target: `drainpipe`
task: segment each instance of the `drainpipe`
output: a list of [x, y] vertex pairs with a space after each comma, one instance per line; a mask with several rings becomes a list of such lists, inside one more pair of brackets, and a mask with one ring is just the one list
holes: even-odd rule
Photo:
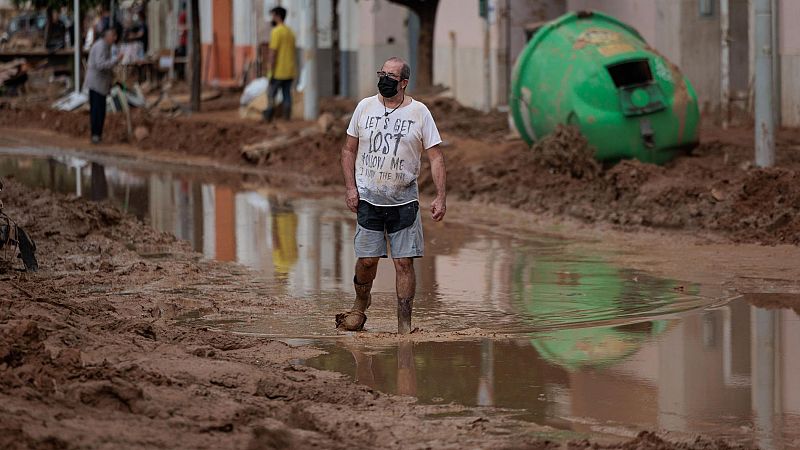
[[720, 16], [721, 38], [720, 73], [720, 102], [722, 118], [722, 128], [727, 129], [729, 124], [730, 116], [730, 50], [729, 27], [729, 0], [720, 0]]
[[457, 90], [457, 39], [456, 32], [450, 29], [449, 34], [450, 42], [451, 46], [450, 51], [450, 61], [451, 71], [450, 82], [452, 95], [454, 99], [458, 99]]
[[339, 40], [339, 53], [340, 57], [339, 72], [339, 95], [343, 97], [350, 97], [350, 76], [349, 78], [351, 43], [350, 38], [351, 26], [349, 6], [349, 0], [338, 1], [338, 9], [332, 12], [338, 16]]
[[755, 99], [755, 162], [758, 167], [768, 167], [774, 164], [774, 142], [773, 73], [772, 20], [772, 0], [754, 0], [756, 44]]
[[780, 0], [772, 0], [772, 43], [774, 49], [773, 58], [773, 94], [774, 122], [779, 128], [781, 124], [782, 99], [781, 94], [781, 61], [780, 42], [779, 25], [780, 9], [779, 11]]
[[303, 93], [304, 103], [304, 120], [316, 120], [318, 115], [318, 96], [316, 55], [317, 51], [317, 0], [309, 0], [307, 4], [308, 6], [304, 15], [304, 22], [306, 32], [309, 37], [308, 47], [305, 51], [305, 63], [307, 67], [305, 88]]
[[74, 92], [77, 93], [81, 91], [80, 80], [80, 71], [81, 53], [82, 43], [80, 40], [80, 13], [79, 6], [80, 0], [74, 0], [73, 5], [74, 12], [73, 15], [73, 26], [74, 30], [73, 37], [74, 65]]
[[352, 26], [350, 18], [351, 14], [349, 1], [339, 1], [338, 7], [339, 11], [334, 11], [334, 13], [339, 15], [339, 31], [340, 37], [339, 41], [340, 49], [340, 81], [339, 94], [343, 97], [350, 97], [350, 73], [351, 63], [350, 59], [352, 48], [352, 43], [350, 39], [351, 28]]
[[491, 108], [491, 85], [490, 62], [490, 33], [489, 10], [489, 0], [486, 0], [487, 3], [483, 26], [484, 35], [483, 50], [483, 67], [484, 89], [484, 102], [483, 108], [484, 112], [489, 112]]

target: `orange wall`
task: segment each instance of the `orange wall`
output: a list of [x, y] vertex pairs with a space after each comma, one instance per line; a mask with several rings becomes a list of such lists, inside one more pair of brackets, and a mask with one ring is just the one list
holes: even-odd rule
[[202, 48], [203, 66], [203, 81], [208, 82], [216, 80], [224, 83], [234, 79], [233, 35], [232, 31], [233, 15], [233, 6], [231, 0], [213, 0], [212, 8], [213, 20], [212, 28], [213, 32], [211, 45], [205, 43]]
[[219, 186], [215, 186], [215, 221], [216, 259], [222, 261], [236, 261], [235, 223], [235, 209], [234, 194], [233, 190], [227, 187]]
[[236, 45], [234, 48], [234, 73], [237, 80], [241, 78], [245, 62], [250, 62], [249, 68], [251, 75], [254, 74], [255, 60], [255, 47], [250, 45]]

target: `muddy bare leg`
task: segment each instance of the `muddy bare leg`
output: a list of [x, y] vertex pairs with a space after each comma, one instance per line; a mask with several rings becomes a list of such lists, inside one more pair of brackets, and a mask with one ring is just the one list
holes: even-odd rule
[[359, 258], [356, 263], [354, 281], [354, 285], [356, 296], [352, 310], [364, 312], [368, 309], [371, 303], [371, 292], [373, 281], [376, 275], [379, 258]]
[[393, 260], [396, 272], [396, 288], [398, 303], [397, 316], [398, 314], [398, 334], [408, 334], [412, 331], [411, 324], [411, 319], [416, 286], [415, 272], [412, 258], [399, 258]]

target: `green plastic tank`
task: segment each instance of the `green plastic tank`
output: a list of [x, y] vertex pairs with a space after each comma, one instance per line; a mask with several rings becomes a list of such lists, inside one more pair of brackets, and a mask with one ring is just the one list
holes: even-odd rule
[[576, 125], [596, 149], [596, 158], [602, 162], [630, 158], [660, 164], [667, 162], [679, 152], [697, 145], [699, 114], [696, 95], [692, 87], [678, 69], [648, 45], [636, 30], [612, 17], [598, 12], [572, 12], [545, 24], [537, 30], [518, 58], [513, 72], [510, 99], [511, 113], [516, 127], [524, 140], [530, 144], [550, 133], [560, 124]]

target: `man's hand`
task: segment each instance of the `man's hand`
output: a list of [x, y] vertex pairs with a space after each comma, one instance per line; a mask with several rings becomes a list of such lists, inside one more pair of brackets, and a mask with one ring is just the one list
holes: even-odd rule
[[348, 188], [346, 195], [346, 203], [348, 208], [354, 213], [356, 213], [358, 209], [359, 200], [359, 196], [357, 188]]
[[431, 204], [431, 211], [433, 220], [437, 222], [441, 221], [444, 217], [446, 213], [446, 198], [443, 196], [437, 196]]

